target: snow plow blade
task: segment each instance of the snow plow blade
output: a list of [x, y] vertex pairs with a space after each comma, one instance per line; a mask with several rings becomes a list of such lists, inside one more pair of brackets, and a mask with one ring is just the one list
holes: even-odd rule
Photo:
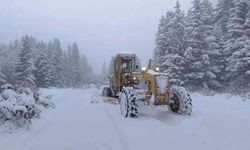
[[119, 100], [117, 98], [111, 97], [103, 97], [103, 102], [108, 103], [115, 104], [119, 104]]

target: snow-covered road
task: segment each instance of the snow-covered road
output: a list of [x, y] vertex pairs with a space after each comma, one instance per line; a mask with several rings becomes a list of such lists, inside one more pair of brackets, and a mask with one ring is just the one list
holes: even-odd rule
[[[54, 95], [53, 100], [56, 104], [56, 108], [47, 110], [43, 112], [41, 118], [33, 121], [30, 131], [18, 130], [11, 134], [0, 134], [0, 150], [81, 150], [154, 150], [152, 149], [163, 150], [169, 149], [174, 150], [196, 150], [237, 150], [250, 150], [250, 103], [241, 101], [239, 97], [232, 97], [228, 99], [224, 96], [216, 95], [212, 97], [204, 96], [197, 94], [193, 94], [194, 111], [192, 116], [180, 116], [168, 112], [166, 107], [152, 108], [146, 107], [141, 109], [140, 118], [133, 119], [120, 116], [119, 105], [115, 105], [103, 103], [100, 95], [100, 90], [94, 88], [86, 90], [56, 89], [45, 90], [46, 94]], [[90, 103], [94, 100], [96, 103]]]

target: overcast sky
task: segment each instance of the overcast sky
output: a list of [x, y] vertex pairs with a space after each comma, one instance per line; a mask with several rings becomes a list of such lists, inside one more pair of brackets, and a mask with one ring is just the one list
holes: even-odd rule
[[[175, 6], [176, 0], [0, 0], [0, 43], [9, 42], [26, 34], [33, 36], [41, 40], [47, 40], [55, 38], [59, 38], [65, 48], [68, 43], [77, 42], [82, 53], [84, 53], [93, 67], [95, 72], [100, 72], [102, 64], [105, 60], [108, 63], [111, 56], [119, 52], [135, 52], [141, 59], [145, 63], [148, 59], [152, 57], [153, 50], [155, 46], [154, 44], [155, 36], [160, 17], [165, 14], [167, 10], [171, 10]], [[190, 6], [190, 0], [179, 0], [183, 9], [187, 10]]]

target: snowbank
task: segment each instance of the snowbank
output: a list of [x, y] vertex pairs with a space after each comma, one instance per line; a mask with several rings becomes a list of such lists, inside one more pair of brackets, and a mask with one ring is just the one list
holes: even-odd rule
[[[48, 98], [41, 95], [37, 93], [35, 93], [28, 89], [22, 90], [26, 92], [17, 92], [13, 86], [9, 85], [5, 85], [0, 88], [1, 89], [0, 94], [0, 125], [3, 126], [12, 126], [17, 128], [20, 127], [29, 127], [32, 118], [39, 118], [41, 110], [42, 110], [42, 106], [46, 107], [55, 106], [48, 99]], [[6, 132], [5, 129], [1, 131]]]

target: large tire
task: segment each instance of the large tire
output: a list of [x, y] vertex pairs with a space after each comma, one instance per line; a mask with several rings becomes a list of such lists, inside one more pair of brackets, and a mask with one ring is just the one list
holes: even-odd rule
[[102, 96], [105, 97], [114, 97], [114, 93], [112, 89], [109, 87], [104, 87], [102, 92]]
[[128, 118], [126, 117], [137, 117], [138, 111], [138, 101], [137, 97], [136, 92], [133, 88], [129, 87], [125, 88], [124, 87], [120, 94], [119, 100], [120, 102], [120, 107], [121, 113], [124, 117]]
[[175, 113], [182, 115], [191, 115], [193, 106], [192, 104], [192, 100], [190, 96], [186, 91], [185, 89], [181, 87], [177, 87], [173, 86], [171, 89], [171, 95], [170, 99], [169, 110]]

